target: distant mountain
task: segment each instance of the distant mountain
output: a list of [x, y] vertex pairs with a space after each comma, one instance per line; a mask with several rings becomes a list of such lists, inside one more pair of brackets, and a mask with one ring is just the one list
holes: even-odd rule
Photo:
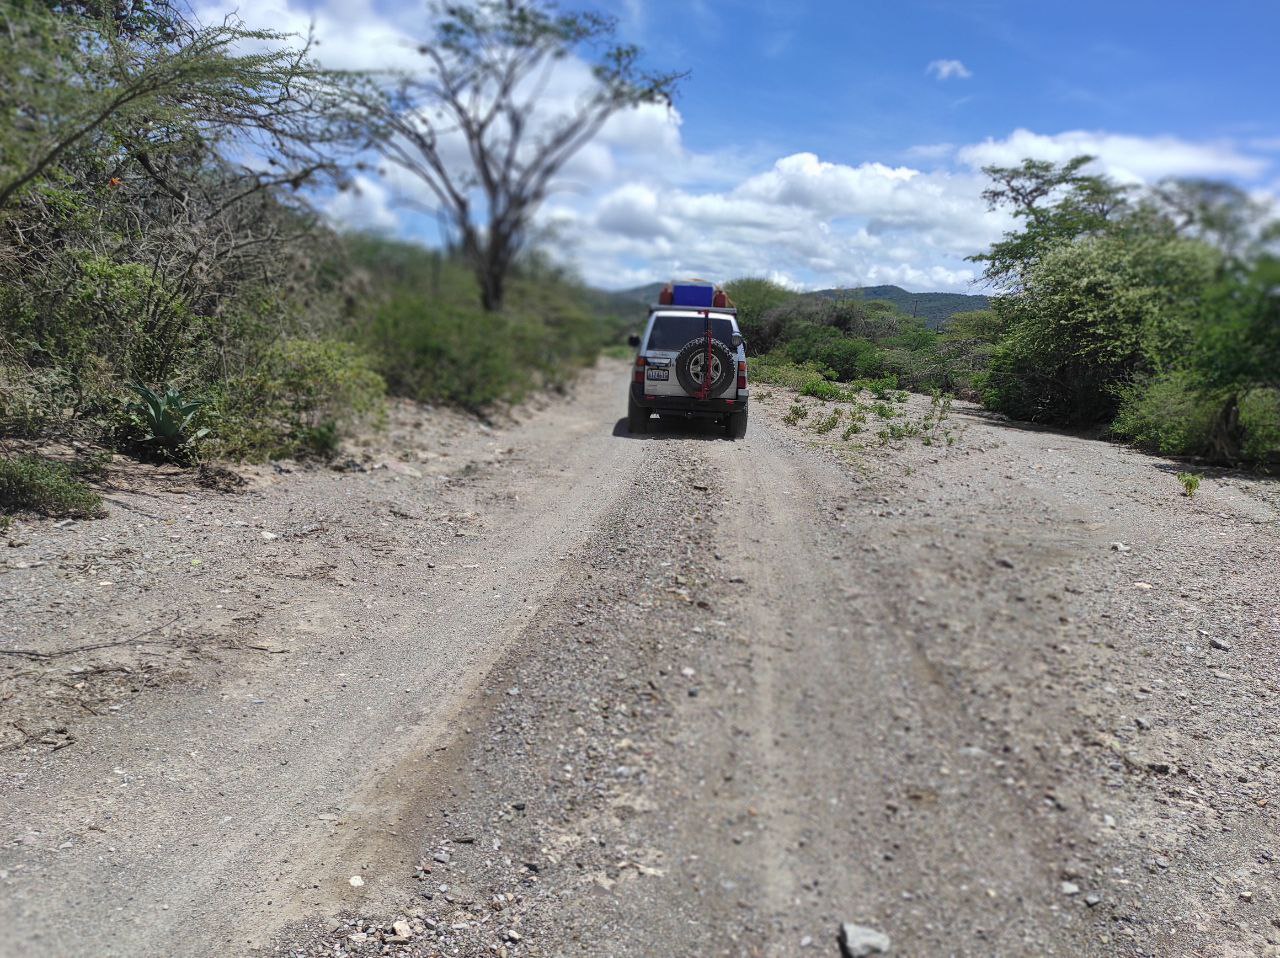
[[912, 293], [895, 285], [883, 285], [842, 289], [829, 289], [810, 292], [802, 294], [809, 297], [833, 300], [855, 299], [888, 301], [903, 312], [924, 319], [927, 325], [934, 328], [940, 327], [948, 318], [956, 313], [984, 309], [989, 306], [989, 296], [938, 292]]
[[[904, 313], [921, 317], [930, 327], [939, 328], [952, 314], [988, 308], [989, 300], [988, 296], [938, 292], [912, 293], [895, 285], [875, 286], [812, 291], [798, 294], [807, 297], [834, 300], [855, 299], [888, 301]], [[649, 284], [613, 292], [609, 295], [616, 302], [656, 303], [658, 295], [665, 284], [660, 281]]]

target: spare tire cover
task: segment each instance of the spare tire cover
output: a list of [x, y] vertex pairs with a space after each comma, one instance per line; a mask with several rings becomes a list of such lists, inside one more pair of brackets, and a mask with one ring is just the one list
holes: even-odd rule
[[[707, 338], [703, 336], [689, 342], [679, 352], [674, 362], [678, 382], [689, 396], [700, 396], [703, 386], [704, 367], [707, 359]], [[711, 353], [711, 386], [707, 396], [713, 398], [720, 396], [735, 379], [736, 367], [733, 354], [725, 343], [713, 338]]]

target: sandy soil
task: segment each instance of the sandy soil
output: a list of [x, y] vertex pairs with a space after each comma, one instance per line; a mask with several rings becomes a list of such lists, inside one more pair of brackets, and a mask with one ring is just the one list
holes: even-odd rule
[[[625, 433], [622, 365], [605, 362], [565, 396], [491, 427], [443, 413], [398, 407], [391, 429], [336, 470], [257, 471], [231, 493], [118, 469], [105, 521], [18, 524], [0, 561], [0, 640], [5, 751], [0, 752], [0, 955], [837, 955], [842, 922], [883, 932], [902, 955], [1279, 955], [1276, 778], [1280, 555], [1276, 484], [1209, 471], [1194, 499], [1181, 495], [1176, 464], [1101, 442], [1012, 426], [957, 404], [943, 421], [923, 396], [843, 439], [844, 424], [818, 432], [834, 407], [766, 387], [756, 397], [748, 439], [730, 443], [703, 427], [661, 423], [645, 438]], [[883, 442], [874, 434], [891, 422], [919, 425]]]

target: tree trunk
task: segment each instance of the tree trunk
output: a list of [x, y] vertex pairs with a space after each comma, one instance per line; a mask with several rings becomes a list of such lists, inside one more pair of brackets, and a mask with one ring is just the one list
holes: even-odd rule
[[505, 279], [504, 270], [492, 263], [486, 262], [477, 266], [477, 275], [481, 288], [481, 298], [482, 306], [486, 312], [497, 312], [502, 310], [505, 293]]
[[480, 288], [482, 308], [487, 312], [497, 312], [502, 309], [505, 295], [505, 281], [508, 258], [503, 255], [503, 251], [495, 248], [492, 238], [482, 243], [478, 235], [471, 231], [464, 239], [464, 248], [468, 257], [471, 261]]
[[1240, 460], [1242, 438], [1239, 423], [1239, 396], [1233, 392], [1225, 401], [1212, 428], [1210, 438], [1210, 456], [1217, 461], [1234, 464]]

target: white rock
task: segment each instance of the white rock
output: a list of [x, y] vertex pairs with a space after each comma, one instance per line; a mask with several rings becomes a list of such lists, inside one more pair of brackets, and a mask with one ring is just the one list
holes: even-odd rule
[[847, 922], [842, 924], [839, 935], [839, 942], [845, 958], [866, 958], [873, 955], [887, 954], [890, 950], [891, 944], [889, 937], [878, 930]]
[[351, 877], [349, 880], [350, 887], [357, 888], [364, 886], [364, 879], [360, 876], [356, 875]]

